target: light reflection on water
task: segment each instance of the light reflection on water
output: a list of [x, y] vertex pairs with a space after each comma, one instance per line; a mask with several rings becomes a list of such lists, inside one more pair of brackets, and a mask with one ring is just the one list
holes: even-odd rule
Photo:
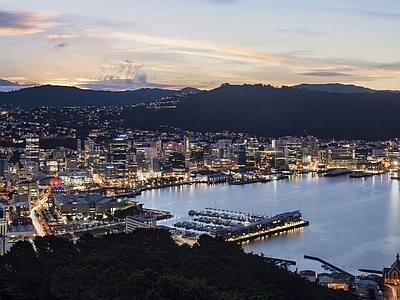
[[297, 260], [299, 270], [312, 266], [313, 262], [302, 259], [304, 254], [320, 257], [356, 275], [359, 268], [382, 269], [383, 265], [388, 266], [394, 261], [396, 253], [400, 250], [400, 239], [399, 220], [400, 206], [399, 183], [388, 176], [382, 175], [361, 179], [342, 176], [325, 178], [307, 174], [292, 179], [267, 183], [259, 183], [240, 186], [220, 185], [209, 186], [205, 185], [190, 185], [143, 192], [137, 200], [143, 202], [145, 207], [151, 207], [170, 211], [175, 217], [160, 224], [171, 225], [178, 221], [187, 220], [187, 212], [191, 209], [202, 209], [209, 207], [252, 213], [272, 215], [288, 211], [300, 209], [304, 219], [310, 221], [310, 225], [302, 229], [241, 244], [247, 252], [262, 253], [268, 256]]

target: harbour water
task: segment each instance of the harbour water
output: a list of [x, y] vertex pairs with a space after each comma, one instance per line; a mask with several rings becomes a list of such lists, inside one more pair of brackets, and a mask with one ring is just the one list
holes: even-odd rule
[[319, 265], [302, 257], [306, 254], [319, 257], [355, 275], [359, 275], [358, 268], [382, 270], [382, 266], [389, 266], [394, 261], [396, 253], [400, 251], [400, 197], [399, 182], [386, 175], [379, 175], [363, 178], [350, 178], [346, 175], [335, 177], [321, 177], [312, 173], [291, 177], [285, 180], [236, 186], [224, 184], [216, 185], [191, 185], [146, 191], [137, 200], [143, 202], [145, 207], [167, 210], [173, 214], [174, 218], [158, 223], [170, 226], [177, 221], [184, 221], [188, 219], [188, 211], [192, 209], [199, 210], [208, 207], [252, 213], [265, 214], [270, 216], [287, 211], [300, 210], [304, 219], [310, 222], [309, 226], [274, 236], [260, 238], [241, 244], [245, 251], [296, 261], [298, 269], [317, 269]]

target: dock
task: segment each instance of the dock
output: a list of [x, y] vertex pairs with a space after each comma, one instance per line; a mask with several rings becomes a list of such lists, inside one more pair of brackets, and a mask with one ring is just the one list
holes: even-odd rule
[[314, 260], [320, 262], [325, 266], [339, 273], [341, 273], [349, 277], [350, 278], [354, 278], [355, 276], [344, 270], [322, 259], [314, 256], [304, 255], [304, 258], [307, 259]]
[[175, 223], [174, 226], [183, 232], [200, 235], [207, 234], [213, 237], [221, 238], [227, 241], [234, 241], [238, 242], [255, 239], [263, 236], [267, 236], [289, 231], [309, 225], [309, 222], [302, 219], [302, 216], [299, 210], [283, 213], [270, 217], [264, 215], [254, 214], [246, 214], [239, 212], [224, 210], [219, 210], [208, 208], [203, 211], [190, 210], [188, 214], [194, 219], [192, 221], [180, 222]]

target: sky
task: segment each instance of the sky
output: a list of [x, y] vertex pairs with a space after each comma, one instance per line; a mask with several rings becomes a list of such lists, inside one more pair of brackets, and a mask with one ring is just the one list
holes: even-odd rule
[[375, 89], [400, 90], [400, 1], [396, 0], [335, 0], [320, 0], [312, 1], [290, 0], [115, 0], [55, 1], [51, 0], [2, 0], [0, 6], [0, 90], [6, 91], [26, 86], [48, 84], [74, 86], [99, 90], [131, 90], [145, 87], [177, 89], [189, 86], [208, 90], [219, 86], [223, 83], [240, 84], [269, 84], [275, 86], [288, 86], [304, 83], [339, 83], [359, 85]]

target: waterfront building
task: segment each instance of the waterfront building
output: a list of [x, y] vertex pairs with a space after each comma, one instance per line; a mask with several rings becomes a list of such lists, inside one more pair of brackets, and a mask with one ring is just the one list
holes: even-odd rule
[[396, 259], [390, 268], [383, 268], [383, 275], [384, 283], [387, 284], [391, 284], [398, 285], [400, 282], [400, 264], [399, 255], [397, 252]]
[[246, 151], [243, 149], [233, 149], [232, 157], [232, 164], [239, 168], [247, 166], [246, 165]]
[[227, 178], [225, 174], [220, 172], [209, 170], [200, 170], [195, 172], [191, 172], [189, 175], [189, 179], [194, 182], [205, 183], [211, 183], [224, 182], [228, 179]]
[[316, 280], [316, 272], [312, 270], [303, 270], [299, 272], [300, 277], [304, 278], [311, 282], [315, 282]]
[[127, 197], [107, 197], [99, 193], [87, 193], [83, 194], [51, 194], [48, 199], [49, 203], [49, 207], [59, 212], [64, 217], [83, 219], [89, 217], [104, 217], [107, 213], [112, 214], [118, 209], [123, 210], [134, 206], [141, 210], [141, 204], [133, 200], [133, 198]]
[[169, 156], [169, 161], [171, 165], [171, 170], [176, 173], [184, 173], [186, 169], [185, 168], [185, 157], [182, 153], [178, 152], [171, 152]]
[[163, 175], [169, 173], [171, 170], [171, 165], [170, 161], [164, 158], [160, 157], [152, 157], [151, 162], [151, 170], [154, 172], [158, 172], [162, 174]]
[[308, 135], [302, 142], [302, 161], [304, 166], [317, 165], [318, 163], [319, 155], [318, 140], [313, 136]]
[[140, 215], [126, 216], [126, 232], [131, 232], [136, 229], [139, 228], [156, 228], [156, 218], [151, 214], [144, 214]]

